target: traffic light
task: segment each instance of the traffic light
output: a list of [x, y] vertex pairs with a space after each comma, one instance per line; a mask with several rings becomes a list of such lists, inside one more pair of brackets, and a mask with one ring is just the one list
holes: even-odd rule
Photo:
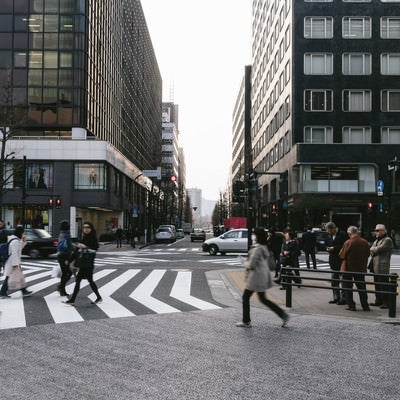
[[55, 208], [58, 209], [62, 208], [61, 207], [61, 199], [59, 196], [56, 200], [56, 204]]
[[51, 207], [53, 207], [53, 197], [49, 197], [49, 201], [48, 199], [49, 205]]
[[371, 213], [373, 209], [373, 205], [371, 201], [369, 203], [368, 201], [367, 208], [367, 212], [370, 213]]
[[177, 179], [175, 175], [171, 175], [170, 177], [170, 181], [172, 182], [176, 182]]

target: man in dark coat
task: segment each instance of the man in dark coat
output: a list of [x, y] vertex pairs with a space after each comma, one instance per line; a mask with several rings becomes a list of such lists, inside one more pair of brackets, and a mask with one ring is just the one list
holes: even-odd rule
[[315, 269], [317, 269], [316, 262], [316, 255], [315, 251], [316, 245], [316, 236], [314, 232], [312, 230], [310, 226], [307, 226], [305, 231], [302, 236], [301, 241], [301, 246], [303, 251], [304, 251], [307, 268], [310, 268], [310, 255], [312, 260], [314, 270]]
[[339, 252], [348, 238], [347, 233], [342, 230], [339, 230], [337, 226], [333, 222], [329, 222], [326, 226], [326, 229], [328, 234], [325, 240], [326, 250], [329, 254], [329, 262], [330, 268], [334, 271], [331, 276], [331, 278], [337, 280], [331, 282], [333, 293], [333, 300], [329, 301], [329, 303], [342, 305], [346, 303], [344, 291], [340, 291], [340, 281], [341, 276], [340, 272], [341, 260], [339, 256]]
[[[342, 287], [348, 289], [352, 289], [354, 282], [358, 290], [361, 305], [364, 311], [370, 311], [367, 298], [365, 276], [362, 274], [367, 272], [367, 266], [370, 253], [368, 242], [364, 239], [360, 237], [360, 232], [358, 228], [354, 226], [350, 226], [347, 231], [349, 238], [344, 244], [338, 256], [342, 259], [341, 270], [343, 274], [343, 282]], [[356, 307], [353, 298], [353, 292], [350, 290], [346, 290], [345, 293], [347, 305], [346, 309], [352, 311], [356, 311]]]

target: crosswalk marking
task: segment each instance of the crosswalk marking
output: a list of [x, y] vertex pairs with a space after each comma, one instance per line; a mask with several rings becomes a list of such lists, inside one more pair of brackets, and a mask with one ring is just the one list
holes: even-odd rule
[[152, 310], [157, 313], [168, 313], [179, 312], [181, 311], [164, 303], [158, 300], [151, 296], [153, 292], [162, 278], [166, 271], [167, 270], [153, 270], [148, 276], [130, 295], [130, 297], [146, 306], [148, 308]]
[[[104, 301], [98, 305], [108, 317], [112, 318], [133, 316], [136, 315], [124, 307], [119, 303], [110, 297], [112, 294], [124, 284], [141, 271], [132, 269], [124, 272], [124, 273], [107, 284], [101, 287], [101, 295]], [[89, 297], [93, 302], [96, 296], [92, 293]]]
[[22, 294], [19, 292], [11, 295], [13, 299], [7, 300], [2, 300], [1, 309], [0, 329], [3, 325], [8, 328], [17, 328], [26, 326], [25, 319], [25, 313]]
[[171, 296], [181, 301], [191, 305], [197, 308], [205, 310], [217, 309], [221, 307], [215, 305], [194, 297], [190, 295], [190, 290], [192, 274], [190, 271], [184, 272], [178, 272], [177, 277], [171, 291]]
[[[57, 323], [76, 322], [83, 321], [82, 317], [76, 308], [67, 305], [61, 302], [59, 293], [56, 291], [44, 297], [50, 312], [55, 322]], [[116, 270], [110, 269], [106, 269], [96, 272], [93, 276], [94, 280], [100, 279], [106, 276], [115, 271]], [[72, 292], [75, 284], [73, 283], [65, 287], [67, 292]], [[89, 283], [86, 279], [81, 282], [81, 289], [89, 285]], [[59, 279], [56, 280], [59, 282]]]

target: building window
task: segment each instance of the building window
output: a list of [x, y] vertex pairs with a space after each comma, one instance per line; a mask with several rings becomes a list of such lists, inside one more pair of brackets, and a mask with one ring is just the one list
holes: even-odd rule
[[333, 90], [316, 90], [304, 90], [304, 107], [305, 111], [332, 111], [333, 107]]
[[371, 128], [369, 127], [343, 127], [342, 132], [342, 143], [349, 144], [370, 144], [371, 142]]
[[352, 112], [367, 112], [371, 111], [371, 90], [343, 90], [343, 111]]
[[381, 55], [381, 74], [384, 75], [400, 75], [400, 53], [387, 53]]
[[327, 144], [333, 143], [333, 128], [328, 126], [305, 126], [304, 129], [304, 143]]
[[336, 165], [311, 165], [303, 167], [303, 192], [375, 192], [375, 170], [373, 166]]
[[29, 163], [26, 170], [27, 176], [27, 189], [48, 189], [53, 187], [53, 166], [48, 163]]
[[381, 20], [381, 25], [380, 29], [381, 33], [381, 38], [386, 39], [400, 38], [400, 17], [382, 17]]
[[371, 62], [372, 58], [370, 53], [344, 53], [342, 56], [342, 73], [345, 75], [371, 75]]
[[399, 112], [400, 110], [400, 91], [398, 90], [385, 90], [381, 91], [381, 111], [386, 112]]
[[384, 144], [400, 144], [400, 126], [396, 126], [394, 127], [382, 127], [381, 130], [381, 143]]
[[333, 17], [304, 17], [304, 37], [310, 39], [319, 39], [324, 38], [326, 39], [333, 38]]
[[343, 38], [350, 39], [366, 39], [371, 38], [371, 17], [344, 17], [342, 21], [342, 34]]
[[74, 189], [87, 189], [106, 190], [106, 166], [102, 163], [79, 163], [75, 164], [74, 183]]
[[333, 75], [333, 54], [329, 53], [306, 53], [304, 56], [304, 74], [309, 75]]
[[333, 2], [333, 0], [303, 0], [306, 2], [311, 2], [322, 3]]
[[371, 2], [371, 0], [342, 0], [343, 2], [356, 3], [364, 3]]

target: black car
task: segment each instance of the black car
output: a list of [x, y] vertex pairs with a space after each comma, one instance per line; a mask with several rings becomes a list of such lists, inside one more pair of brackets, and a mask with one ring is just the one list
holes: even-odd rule
[[[34, 258], [47, 257], [51, 254], [57, 253], [57, 247], [58, 240], [52, 237], [47, 231], [43, 229], [29, 228], [25, 228], [26, 244], [22, 251], [22, 254]], [[13, 230], [6, 229], [7, 236], [13, 235]]]

